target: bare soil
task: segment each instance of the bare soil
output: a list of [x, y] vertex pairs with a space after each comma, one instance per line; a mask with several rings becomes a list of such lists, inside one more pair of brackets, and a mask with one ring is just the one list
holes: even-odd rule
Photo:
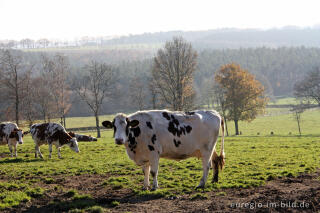
[[[55, 176], [53, 182], [49, 184], [42, 183], [39, 176], [39, 182], [35, 185], [47, 189], [44, 196], [40, 198], [33, 198], [30, 202], [24, 203], [15, 208], [6, 210], [5, 212], [63, 212], [63, 210], [51, 203], [59, 203], [63, 206], [72, 204], [72, 200], [66, 196], [66, 190], [75, 189], [81, 194], [90, 194], [93, 198], [88, 198], [88, 202], [94, 201], [94, 205], [98, 205], [108, 209], [111, 212], [320, 212], [320, 171], [312, 174], [304, 174], [297, 177], [285, 177], [269, 181], [264, 185], [259, 187], [243, 189], [236, 188], [215, 190], [211, 192], [207, 192], [195, 199], [196, 194], [203, 193], [200, 191], [194, 191], [193, 193], [171, 198], [160, 198], [156, 196], [138, 196], [129, 189], [124, 189], [114, 190], [103, 185], [103, 181], [107, 179], [108, 175], [85, 175], [68, 177], [62, 176]], [[112, 207], [112, 201], [119, 201], [119, 205]]]

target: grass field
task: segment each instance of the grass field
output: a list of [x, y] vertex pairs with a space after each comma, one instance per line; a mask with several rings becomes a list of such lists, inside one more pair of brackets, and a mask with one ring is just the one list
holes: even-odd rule
[[[94, 200], [95, 194], [83, 194], [79, 193], [71, 187], [62, 188], [58, 182], [75, 177], [89, 174], [97, 176], [101, 175], [105, 177], [99, 184], [107, 195], [116, 190], [127, 189], [132, 190], [135, 194], [143, 196], [148, 195], [162, 197], [168, 197], [188, 193], [195, 193], [194, 188], [198, 183], [202, 175], [201, 161], [193, 158], [179, 162], [161, 159], [159, 171], [159, 181], [160, 189], [155, 192], [142, 191], [143, 174], [140, 167], [136, 166], [126, 155], [124, 147], [115, 145], [112, 138], [112, 132], [104, 131], [103, 136], [97, 143], [80, 143], [81, 154], [74, 153], [67, 146], [62, 149], [63, 159], [58, 159], [54, 149], [53, 159], [48, 159], [48, 146], [40, 147], [45, 157], [44, 160], [34, 158], [34, 146], [30, 136], [25, 137], [25, 143], [19, 147], [19, 158], [9, 158], [8, 147], [0, 146], [0, 153], [3, 153], [0, 159], [0, 209], [13, 208], [40, 198], [51, 191], [55, 191], [76, 201], [76, 205], [65, 205], [59, 201], [53, 201], [49, 204], [64, 211], [75, 209], [87, 209], [100, 204]], [[226, 166], [221, 176], [218, 184], [211, 184], [212, 173], [210, 174], [205, 191], [227, 188], [242, 188], [258, 186], [279, 176], [295, 176], [300, 173], [313, 172], [319, 167], [320, 139], [312, 136], [306, 137], [279, 137], [275, 136], [271, 137], [254, 136], [248, 137], [241, 136], [239, 137], [227, 137], [225, 145], [226, 155]], [[100, 208], [110, 208], [114, 205], [122, 205], [114, 203]]]
[[[191, 199], [207, 199], [207, 193], [217, 190], [221, 194], [225, 194], [224, 190], [238, 188], [249, 188], [263, 185], [268, 181], [280, 177], [293, 177], [303, 173], [314, 173], [320, 166], [320, 109], [308, 110], [302, 114], [302, 136], [298, 137], [297, 123], [287, 108], [268, 108], [265, 114], [250, 122], [240, 122], [241, 136], [232, 136], [226, 137], [225, 145], [226, 155], [226, 167], [220, 175], [220, 181], [215, 184], [211, 183], [212, 175], [211, 171], [204, 192], [195, 191], [193, 187], [197, 186], [202, 175], [202, 168], [200, 160], [193, 158], [182, 161], [160, 160], [159, 174], [158, 178], [160, 189], [154, 192], [142, 191], [143, 175], [140, 167], [136, 166], [126, 155], [124, 146], [115, 146], [112, 136], [112, 131], [102, 131], [102, 137], [98, 142], [86, 143], [79, 143], [80, 153], [74, 153], [67, 146], [62, 149], [62, 159], [58, 159], [55, 148], [53, 154], [53, 159], [48, 159], [48, 146], [42, 146], [41, 150], [45, 157], [43, 160], [34, 158], [34, 146], [30, 135], [24, 138], [24, 144], [18, 147], [18, 158], [9, 158], [9, 151], [7, 146], [0, 146], [0, 211], [13, 212], [22, 208], [37, 208], [38, 204], [58, 211], [89, 212], [103, 212], [124, 204], [116, 200], [111, 200], [102, 204], [101, 198], [118, 196], [126, 199], [126, 194], [133, 194], [139, 197], [167, 198], [190, 194]], [[83, 127], [95, 125], [95, 119], [91, 117], [77, 117], [75, 118], [67, 118], [67, 127]], [[234, 126], [233, 122], [228, 122], [230, 136], [234, 134]], [[100, 121], [113, 119], [113, 115], [100, 116]], [[272, 130], [274, 135], [269, 135]], [[86, 133], [95, 135], [95, 133]], [[218, 149], [220, 145], [219, 138]]]

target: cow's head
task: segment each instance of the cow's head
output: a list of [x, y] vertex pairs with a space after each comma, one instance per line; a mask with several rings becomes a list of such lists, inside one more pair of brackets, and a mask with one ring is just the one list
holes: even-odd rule
[[24, 134], [22, 130], [20, 129], [15, 128], [11, 133], [10, 132], [9, 138], [15, 138], [16, 140], [16, 142], [17, 140], [19, 144], [23, 144], [23, 136]]
[[75, 133], [70, 131], [68, 134], [72, 137], [75, 137]]
[[115, 143], [119, 145], [124, 144], [127, 140], [128, 142], [129, 128], [134, 128], [138, 126], [139, 125], [139, 121], [137, 120], [131, 120], [126, 116], [123, 114], [117, 114], [113, 121], [112, 122], [108, 121], [103, 121], [102, 124], [105, 127], [109, 129], [114, 129], [114, 131]]
[[78, 145], [77, 139], [73, 137], [73, 139], [72, 137], [69, 141], [69, 143], [67, 143], [71, 149], [77, 153], [81, 152], [80, 151]]

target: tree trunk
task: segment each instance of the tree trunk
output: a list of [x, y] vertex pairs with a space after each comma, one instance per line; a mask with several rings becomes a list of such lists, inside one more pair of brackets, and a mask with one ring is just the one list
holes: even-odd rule
[[235, 129], [236, 135], [239, 135], [238, 122], [238, 120], [234, 120], [235, 125]]
[[18, 80], [16, 75], [16, 80], [15, 95], [16, 96], [15, 99], [16, 97], [15, 103], [16, 101], [15, 106], [15, 115], [16, 123], [19, 127], [19, 98], [18, 94], [19, 96], [18, 89], [18, 82], [17, 82]]
[[296, 112], [297, 123], [298, 125], [299, 134], [301, 137], [301, 133], [300, 122], [300, 115]]
[[227, 119], [225, 119], [225, 123], [226, 131], [227, 136], [229, 136], [228, 130]]
[[66, 129], [66, 117], [67, 116], [63, 115], [63, 120], [64, 126]]
[[99, 123], [99, 118], [98, 113], [95, 113], [96, 123], [97, 134], [97, 138], [100, 138], [101, 137]]

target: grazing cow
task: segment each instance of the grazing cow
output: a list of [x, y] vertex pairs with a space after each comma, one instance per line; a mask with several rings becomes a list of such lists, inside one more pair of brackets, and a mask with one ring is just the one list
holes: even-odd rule
[[78, 143], [76, 138], [71, 137], [66, 131], [64, 127], [59, 124], [55, 123], [43, 123], [39, 124], [35, 124], [31, 126], [30, 131], [30, 132], [35, 143], [35, 156], [37, 159], [38, 153], [42, 159], [44, 157], [40, 151], [40, 145], [48, 143], [49, 145], [49, 158], [51, 158], [52, 152], [52, 145], [54, 144], [56, 147], [58, 151], [58, 157], [61, 158], [60, 148], [65, 145], [67, 145], [74, 151], [78, 153], [80, 152], [78, 147]]
[[[153, 183], [152, 190], [158, 189], [158, 184], [157, 179], [159, 158], [164, 158], [178, 160], [194, 157], [202, 158], [203, 170], [203, 176], [197, 188], [203, 188], [206, 182], [210, 166], [213, 166], [214, 172], [213, 182], [217, 182], [219, 169], [222, 169], [224, 165], [224, 121], [216, 111], [202, 111], [200, 110], [192, 112], [173, 112], [165, 110], [153, 110], [149, 111], [139, 111], [127, 116], [124, 114], [117, 114], [113, 122], [105, 121], [101, 124], [107, 128], [114, 128], [115, 143], [119, 145], [124, 144], [128, 155], [136, 164], [142, 166], [144, 174], [144, 189], [149, 188], [149, 180], [150, 166], [153, 179]], [[222, 128], [222, 142], [220, 156], [215, 151], [216, 144], [219, 133], [220, 125]]]
[[68, 134], [72, 137], [75, 137], [76, 138], [78, 142], [83, 141], [97, 141], [97, 138], [93, 137], [90, 135], [83, 135], [75, 133], [70, 131]]
[[0, 145], [8, 145], [11, 155], [12, 158], [13, 156], [13, 146], [15, 150], [15, 157], [17, 157], [17, 147], [18, 143], [21, 144], [23, 143], [23, 136], [24, 134], [22, 130], [18, 128], [17, 124], [9, 122], [5, 122], [7, 123], [1, 123], [0, 126]]

